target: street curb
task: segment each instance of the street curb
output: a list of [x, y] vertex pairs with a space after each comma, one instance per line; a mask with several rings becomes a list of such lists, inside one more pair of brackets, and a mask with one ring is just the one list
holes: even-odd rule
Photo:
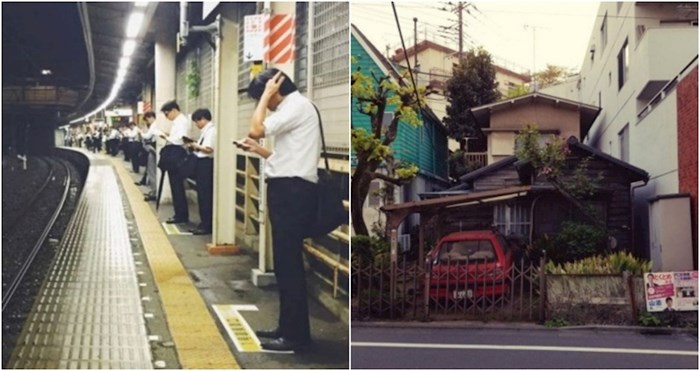
[[367, 328], [371, 327], [378, 328], [413, 328], [442, 329], [464, 329], [485, 330], [490, 329], [494, 330], [533, 331], [578, 331], [582, 330], [607, 331], [619, 331], [637, 332], [645, 334], [654, 334], [659, 335], [684, 333], [694, 335], [698, 335], [698, 329], [676, 328], [665, 328], [633, 326], [591, 325], [549, 328], [539, 324], [514, 322], [515, 323], [489, 323], [469, 321], [460, 321], [410, 322], [358, 321], [354, 320], [350, 322], [352, 328]]

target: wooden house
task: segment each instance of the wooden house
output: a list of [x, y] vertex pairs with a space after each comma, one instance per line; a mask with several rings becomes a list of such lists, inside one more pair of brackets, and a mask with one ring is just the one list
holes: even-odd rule
[[[631, 195], [633, 182], [648, 182], [649, 177], [647, 172], [580, 142], [574, 135], [570, 135], [566, 141], [568, 149], [565, 164], [556, 182], [543, 175], [538, 175], [530, 164], [519, 160], [514, 154], [516, 133], [527, 123], [545, 122], [545, 141], [548, 135], [577, 134], [585, 135], [598, 111], [572, 102], [563, 102], [545, 97], [526, 97], [514, 103], [508, 101], [490, 105], [488, 109], [480, 108], [472, 109], [479, 112], [482, 126], [496, 129], [486, 133], [509, 134], [510, 155], [504, 150], [505, 144], [498, 148], [500, 157], [489, 165], [462, 176], [459, 184], [445, 191], [424, 193], [421, 200], [385, 207], [389, 228], [399, 224], [401, 219], [415, 213], [421, 214], [420, 252], [421, 259], [426, 249], [423, 244], [450, 232], [495, 227], [506, 235], [531, 243], [546, 234], [551, 236], [558, 233], [563, 221], [570, 220], [596, 225], [606, 232], [609, 248], [634, 250]], [[593, 187], [589, 195], [575, 197], [560, 185], [571, 181], [577, 175], [589, 180]], [[575, 172], [582, 161], [587, 161], [587, 166]]]

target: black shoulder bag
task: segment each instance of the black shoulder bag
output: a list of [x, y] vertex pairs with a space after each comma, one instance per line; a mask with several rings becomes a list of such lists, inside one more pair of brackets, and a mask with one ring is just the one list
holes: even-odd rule
[[325, 169], [318, 169], [318, 181], [316, 185], [317, 191], [317, 205], [313, 220], [309, 227], [306, 237], [320, 237], [326, 235], [334, 230], [342, 224], [347, 224], [349, 219], [349, 214], [343, 205], [343, 197], [341, 190], [346, 189], [347, 185], [342, 184], [343, 177], [333, 176], [329, 168], [328, 155], [326, 149], [321, 117], [317, 107], [313, 105], [318, 115], [322, 144], [322, 153], [325, 163]]

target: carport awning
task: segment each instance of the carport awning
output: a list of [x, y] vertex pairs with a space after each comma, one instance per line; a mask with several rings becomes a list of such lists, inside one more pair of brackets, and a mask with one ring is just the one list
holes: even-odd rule
[[397, 204], [388, 205], [381, 208], [387, 215], [387, 225], [391, 228], [396, 228], [404, 218], [413, 213], [420, 213], [428, 211], [436, 211], [443, 208], [462, 206], [487, 202], [494, 202], [525, 195], [534, 189], [530, 184], [523, 186], [516, 186], [495, 190], [469, 193], [438, 198], [415, 201]]

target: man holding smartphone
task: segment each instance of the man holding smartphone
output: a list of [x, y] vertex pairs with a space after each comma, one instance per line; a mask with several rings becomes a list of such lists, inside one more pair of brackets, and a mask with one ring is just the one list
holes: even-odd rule
[[[248, 95], [258, 102], [250, 123], [249, 137], [235, 143], [243, 150], [256, 153], [266, 159], [265, 172], [267, 179], [267, 200], [272, 232], [274, 267], [280, 299], [280, 311], [277, 329], [255, 332], [259, 337], [268, 339], [261, 344], [264, 349], [281, 351], [301, 349], [309, 345], [311, 340], [308, 310], [308, 301], [303, 260], [303, 242], [306, 229], [312, 220], [316, 209], [315, 184], [318, 180], [318, 164], [321, 146], [319, 120], [312, 102], [298, 92], [294, 83], [282, 72], [275, 69], [268, 69], [257, 76], [249, 85]], [[275, 145], [272, 151], [259, 145], [258, 138], [275, 136]], [[268, 109], [273, 112], [267, 116]]]
[[[166, 147], [170, 145], [184, 146], [184, 142], [183, 137], [187, 137], [191, 129], [191, 123], [184, 114], [180, 112], [179, 105], [174, 101], [168, 101], [160, 108], [166, 118], [172, 122], [172, 126], [170, 132], [166, 137], [166, 133], [159, 135], [167, 141]], [[187, 223], [189, 219], [189, 213], [184, 184], [184, 178], [175, 170], [168, 173], [169, 182], [172, 195], [175, 215], [165, 222], [169, 224], [176, 224]]]

